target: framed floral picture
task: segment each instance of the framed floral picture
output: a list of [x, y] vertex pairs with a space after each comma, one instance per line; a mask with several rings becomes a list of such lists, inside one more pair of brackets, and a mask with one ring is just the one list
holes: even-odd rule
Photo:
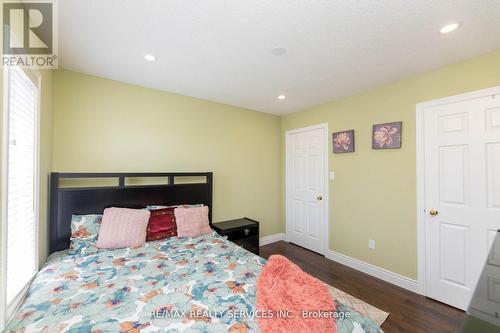
[[347, 130], [340, 132], [336, 132], [332, 134], [333, 142], [333, 153], [351, 153], [355, 151], [355, 141], [354, 130]]
[[401, 148], [402, 140], [402, 123], [401, 121], [395, 122], [379, 124], [373, 125], [372, 132], [372, 149], [396, 149]]

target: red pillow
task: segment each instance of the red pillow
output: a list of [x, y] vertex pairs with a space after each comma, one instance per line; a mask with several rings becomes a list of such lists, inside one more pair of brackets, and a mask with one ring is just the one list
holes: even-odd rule
[[160, 209], [156, 210], [152, 210], [150, 216], [148, 224], [147, 231], [146, 241], [160, 240], [174, 236], [177, 236], [177, 230], [175, 216], [174, 211], [176, 207], [171, 207], [169, 208]]

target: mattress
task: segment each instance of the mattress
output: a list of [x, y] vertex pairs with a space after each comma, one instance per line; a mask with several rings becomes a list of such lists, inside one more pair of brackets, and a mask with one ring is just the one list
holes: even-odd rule
[[[256, 280], [266, 261], [213, 233], [194, 238], [170, 238], [162, 241], [148, 242], [143, 247], [112, 250], [101, 250], [96, 254], [81, 257], [63, 254], [48, 261], [35, 278], [22, 305], [13, 316], [6, 328], [6, 332], [145, 332], [259, 332], [256, 320]], [[337, 320], [337, 332], [381, 332], [377, 325], [367, 317], [355, 317]]]

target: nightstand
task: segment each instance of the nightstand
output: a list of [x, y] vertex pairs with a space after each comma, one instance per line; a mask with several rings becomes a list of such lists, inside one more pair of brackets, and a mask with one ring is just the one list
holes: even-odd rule
[[220, 222], [213, 224], [213, 229], [222, 236], [242, 247], [249, 251], [259, 255], [259, 222], [248, 218], [242, 218], [238, 219]]

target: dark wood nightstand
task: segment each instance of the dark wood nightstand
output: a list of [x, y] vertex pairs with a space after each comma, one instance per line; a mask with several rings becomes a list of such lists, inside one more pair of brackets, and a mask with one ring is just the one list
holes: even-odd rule
[[242, 247], [249, 251], [259, 255], [259, 222], [248, 218], [241, 218], [238, 219], [220, 222], [213, 224], [213, 229], [221, 235], [229, 240]]

